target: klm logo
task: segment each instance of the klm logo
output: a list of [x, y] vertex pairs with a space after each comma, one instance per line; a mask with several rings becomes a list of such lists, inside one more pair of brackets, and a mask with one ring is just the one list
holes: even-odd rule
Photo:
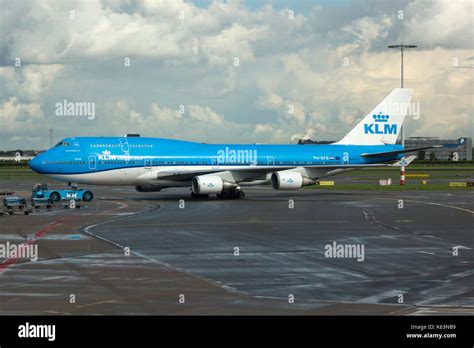
[[367, 134], [397, 134], [397, 125], [395, 124], [389, 124], [387, 123], [390, 117], [389, 115], [384, 115], [380, 112], [376, 115], [372, 116], [375, 122], [376, 123], [368, 124], [364, 124], [364, 133]]

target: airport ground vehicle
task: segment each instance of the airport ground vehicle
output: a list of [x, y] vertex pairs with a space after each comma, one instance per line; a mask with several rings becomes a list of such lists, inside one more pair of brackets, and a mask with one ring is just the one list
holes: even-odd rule
[[27, 206], [26, 202], [26, 198], [20, 196], [16, 196], [10, 195], [11, 196], [6, 196], [3, 200], [3, 205], [8, 209], [12, 209], [10, 208], [17, 207], [18, 209], [22, 209]]
[[52, 189], [49, 189], [47, 184], [38, 184], [33, 187], [32, 193], [32, 203], [34, 199], [35, 200], [48, 199], [53, 202], [57, 202], [63, 200], [68, 200], [72, 199], [76, 200], [91, 201], [93, 198], [93, 194], [91, 191], [72, 187], [71, 189], [60, 189], [56, 190]]
[[42, 207], [44, 207], [48, 209], [50, 209], [54, 202], [53, 202], [51, 198], [47, 197], [41, 197], [43, 198], [37, 197], [32, 197], [31, 200], [31, 204], [34, 208], [38, 209]]

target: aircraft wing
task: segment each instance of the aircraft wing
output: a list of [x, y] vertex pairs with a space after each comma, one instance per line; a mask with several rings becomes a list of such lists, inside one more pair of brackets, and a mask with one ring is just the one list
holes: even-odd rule
[[211, 174], [220, 176], [225, 175], [225, 176], [230, 175], [237, 179], [238, 176], [239, 180], [238, 181], [244, 180], [245, 178], [262, 176], [263, 177], [268, 173], [281, 170], [290, 169], [287, 167], [278, 167], [276, 166], [271, 168], [265, 167], [260, 167], [244, 168], [236, 170], [223, 170], [219, 171], [218, 169], [208, 170], [197, 170], [192, 168], [188, 171], [183, 172], [182, 170], [179, 172], [175, 172], [171, 170], [161, 171], [158, 172], [158, 179], [167, 180], [187, 181], [198, 175], [202, 175]]
[[361, 154], [361, 157], [370, 158], [379, 157], [383, 157], [393, 155], [406, 153], [423, 150], [433, 148], [438, 148], [443, 146], [441, 145], [434, 145], [432, 146], [407, 149], [392, 151], [385, 152], [369, 153], [365, 153]]
[[317, 167], [307, 166], [296, 166], [292, 167], [288, 166], [256, 167], [233, 169], [224, 169], [220, 171], [218, 169], [208, 170], [197, 170], [194, 168], [190, 168], [189, 170], [176, 172], [172, 170], [157, 171], [157, 179], [177, 181], [191, 181], [193, 177], [200, 175], [215, 175], [220, 177], [227, 181], [240, 183], [250, 181], [268, 180], [271, 178], [267, 175], [277, 171], [295, 171], [303, 171], [307, 170], [315, 174], [314, 176], [325, 176], [326, 173], [338, 170], [346, 171], [360, 168], [373, 167], [384, 167], [388, 165], [397, 165], [400, 161], [391, 160], [384, 163], [366, 164], [340, 165], [342, 164], [326, 165], [318, 165]]

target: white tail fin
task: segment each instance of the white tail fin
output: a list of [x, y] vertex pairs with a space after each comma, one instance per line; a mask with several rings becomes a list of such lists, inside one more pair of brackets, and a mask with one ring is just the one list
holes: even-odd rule
[[341, 140], [335, 144], [354, 145], [372, 145], [395, 144], [405, 117], [408, 111], [413, 93], [413, 89], [408, 89], [396, 88], [360, 122]]

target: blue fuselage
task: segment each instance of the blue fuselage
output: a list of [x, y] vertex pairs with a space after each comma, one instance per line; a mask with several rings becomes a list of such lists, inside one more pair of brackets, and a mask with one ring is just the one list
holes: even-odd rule
[[219, 170], [224, 170], [228, 167], [247, 167], [251, 166], [292, 167], [333, 167], [356, 166], [390, 162], [402, 158], [403, 154], [393, 154], [382, 157], [372, 158], [360, 157], [365, 153], [386, 152], [404, 149], [401, 145], [339, 145], [335, 144], [321, 145], [274, 145], [252, 144], [207, 144], [166, 139], [135, 137], [131, 138], [117, 137], [77, 137], [64, 139], [59, 144], [34, 158], [30, 163], [31, 168], [41, 174], [66, 174], [70, 175], [92, 173], [139, 167], [154, 168], [179, 166], [184, 167], [210, 166]]

